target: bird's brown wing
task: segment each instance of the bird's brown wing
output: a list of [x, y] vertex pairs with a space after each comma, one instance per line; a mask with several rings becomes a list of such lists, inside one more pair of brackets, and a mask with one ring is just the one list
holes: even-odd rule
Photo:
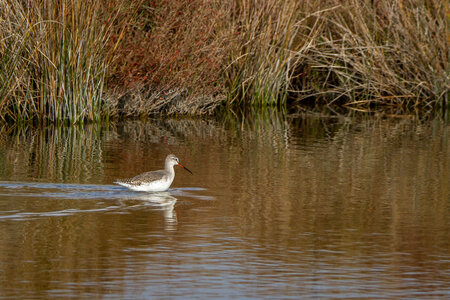
[[137, 185], [143, 182], [149, 182], [153, 181], [158, 180], [166, 176], [165, 172], [162, 170], [158, 170], [160, 171], [152, 171], [143, 173], [136, 176], [132, 178], [123, 179], [119, 179], [115, 181], [128, 184], [133, 185]]

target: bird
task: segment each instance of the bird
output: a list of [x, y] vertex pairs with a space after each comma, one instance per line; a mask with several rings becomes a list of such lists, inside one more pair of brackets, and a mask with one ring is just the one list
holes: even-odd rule
[[193, 174], [190, 170], [179, 163], [179, 159], [173, 154], [168, 154], [165, 160], [165, 166], [164, 170], [151, 171], [140, 174], [132, 178], [122, 179], [118, 179], [113, 183], [126, 187], [131, 190], [135, 191], [158, 192], [167, 191], [172, 183], [174, 179], [175, 175], [174, 166], [178, 165], [190, 173]]

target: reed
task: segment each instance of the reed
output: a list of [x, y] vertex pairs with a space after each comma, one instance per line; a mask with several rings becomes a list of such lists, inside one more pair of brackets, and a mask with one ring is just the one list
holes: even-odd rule
[[341, 105], [359, 109], [375, 106], [419, 107], [427, 110], [446, 106], [450, 88], [449, 57], [449, 11], [445, 1], [435, 0], [305, 0], [243, 0], [221, 1], [188, 0], [116, 1], [94, 0], [87, 3], [80, 0], [22, 1], [4, 0], [0, 5], [0, 118], [6, 121], [32, 120], [75, 123], [119, 116], [140, 116], [158, 113], [173, 114], [212, 114], [217, 106], [236, 107], [255, 107], [321, 104], [326, 106]]
[[[253, 106], [259, 106], [274, 105], [286, 102], [288, 92], [294, 77], [295, 67], [298, 63], [299, 54], [305, 52], [316, 33], [316, 28], [309, 29], [303, 25], [307, 18], [303, 18], [303, 11], [310, 10], [309, 3], [298, 1], [279, 1], [273, 0], [265, 1], [237, 0], [229, 7], [230, 13], [230, 18], [225, 25], [232, 39], [232, 50], [227, 58], [228, 59], [224, 74], [225, 84], [228, 89], [228, 104], [249, 104]], [[305, 30], [310, 31], [306, 35]]]
[[449, 91], [448, 44], [447, 22], [444, 2], [435, 0], [419, 1], [363, 1], [357, 0], [341, 1], [273, 1], [235, 0], [231, 10], [231, 28], [236, 31], [235, 46], [225, 73], [229, 94], [229, 102], [248, 102], [254, 105], [284, 103], [294, 99], [298, 104], [307, 98], [328, 105], [335, 103], [354, 106], [365, 106], [373, 104], [432, 107], [442, 104]]
[[0, 5], [0, 81], [0, 116], [5, 121], [12, 122], [25, 121], [82, 123], [87, 120], [97, 121], [107, 114], [102, 108], [102, 96], [105, 86], [108, 67], [115, 49], [111, 44], [112, 35], [117, 33], [117, 28], [113, 28], [114, 15], [107, 14], [100, 0], [86, 2], [62, 0], [36, 1], [2, 1]]
[[298, 89], [301, 99], [314, 96], [324, 99], [328, 105], [335, 102], [353, 106], [364, 106], [377, 104], [388, 105], [433, 107], [441, 104], [449, 90], [448, 55], [448, 34], [446, 25], [445, 6], [444, 2], [435, 0], [417, 1], [362, 1], [350, 0], [319, 16], [323, 21], [320, 37], [315, 44], [302, 59], [301, 70], [310, 76], [301, 83], [302, 89]]
[[[280, 106], [291, 104], [318, 103], [328, 105], [340, 104], [355, 107], [379, 105], [434, 107], [443, 105], [449, 89], [448, 46], [448, 20], [445, 3], [438, 0], [417, 1], [359, 0], [339, 1], [335, 0], [283, 1], [276, 0], [190, 1], [183, 0], [173, 1], [154, 1], [133, 21], [136, 25], [119, 51], [126, 55], [121, 55], [115, 78], [121, 79], [113, 83], [126, 88], [137, 86], [139, 95], [143, 87], [148, 95], [146, 107], [160, 107], [161, 98], [153, 96], [170, 89], [183, 91], [186, 106], [197, 107], [195, 96], [213, 97], [223, 93], [227, 106], [251, 107]], [[166, 108], [173, 103], [163, 96], [165, 111], [188, 111], [195, 114], [195, 110]], [[173, 101], [174, 106], [180, 105], [180, 101]]]

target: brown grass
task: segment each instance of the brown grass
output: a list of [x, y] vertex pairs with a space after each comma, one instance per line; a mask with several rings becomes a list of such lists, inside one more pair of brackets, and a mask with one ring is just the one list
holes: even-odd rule
[[160, 91], [171, 89], [181, 90], [188, 88], [192, 94], [208, 94], [223, 93], [223, 87], [217, 84], [221, 75], [219, 71], [224, 59], [224, 49], [225, 39], [217, 34], [216, 29], [222, 21], [224, 11], [219, 9], [219, 5], [211, 1], [194, 0], [190, 1], [168, 1], [160, 0], [141, 4], [137, 11], [133, 24], [128, 27], [125, 38], [118, 52], [114, 73], [111, 81], [126, 88], [134, 88], [147, 85]]
[[435, 0], [421, 1], [360, 1], [352, 0], [321, 16], [325, 21], [320, 37], [314, 48], [303, 57], [303, 71], [314, 76], [303, 81], [304, 89], [313, 93], [298, 90], [302, 95], [299, 99], [313, 95], [324, 96], [330, 104], [338, 100], [349, 105], [360, 105], [372, 103], [403, 105], [434, 105], [443, 99], [449, 88], [448, 59], [448, 41], [446, 35], [446, 27], [445, 10], [443, 2]]
[[156, 113], [177, 114], [211, 114], [218, 105], [255, 107], [314, 104], [337, 105], [365, 108], [375, 105], [432, 108], [444, 106], [450, 89], [449, 58], [449, 10], [445, 0], [305, 0], [235, 0], [225, 1], [183, 0], [95, 1], [95, 5], [55, 0], [42, 5], [31, 0], [28, 11], [20, 2], [6, 1], [1, 3], [0, 76], [0, 109], [3, 120], [42, 119], [54, 122], [65, 118], [73, 122], [100, 119], [107, 116], [138, 116]]
[[[191, 111], [183, 106], [200, 107], [192, 104], [200, 99], [209, 99], [209, 107], [225, 102], [229, 105], [262, 106], [292, 103], [320, 102], [324, 104], [341, 104], [354, 106], [387, 105], [434, 107], [443, 103], [449, 88], [447, 19], [444, 2], [436, 0], [417, 1], [413, 0], [401, 1], [320, 0], [302, 1], [253, 0], [215, 1], [166, 1], [160, 0], [142, 8], [120, 49], [112, 82], [114, 86], [125, 88], [129, 99], [147, 99], [152, 103], [146, 105], [150, 110], [162, 108], [177, 113]], [[179, 108], [174, 109], [169, 95], [183, 95], [184, 103], [175, 101]], [[134, 109], [143, 113], [146, 109]]]

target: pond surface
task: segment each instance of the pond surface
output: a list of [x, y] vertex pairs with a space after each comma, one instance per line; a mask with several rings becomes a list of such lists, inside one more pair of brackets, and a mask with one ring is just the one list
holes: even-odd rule
[[[450, 298], [450, 126], [441, 120], [418, 121], [414, 118], [293, 116], [269, 113], [246, 119], [224, 118], [220, 120], [165, 119], [119, 123], [104, 127], [95, 126], [33, 129], [1, 128], [0, 140], [0, 298], [91, 298], [131, 299], [160, 298], [339, 298]], [[113, 184], [114, 179], [131, 177], [146, 171], [162, 168], [165, 155], [175, 153], [194, 176], [179, 168], [171, 190], [163, 193], [134, 192]]]

